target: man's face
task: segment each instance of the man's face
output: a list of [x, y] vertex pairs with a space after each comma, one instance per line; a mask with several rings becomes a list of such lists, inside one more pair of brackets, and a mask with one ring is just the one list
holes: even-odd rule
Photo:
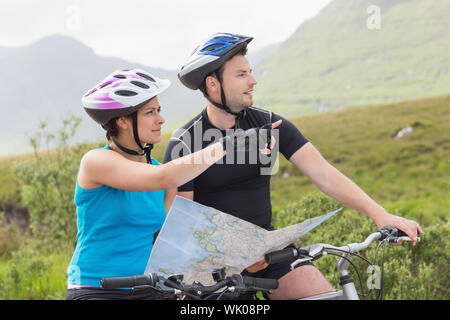
[[248, 60], [242, 55], [236, 55], [224, 64], [222, 83], [226, 98], [226, 104], [233, 112], [238, 112], [253, 105], [253, 90], [257, 82], [252, 74], [252, 70], [249, 65]]

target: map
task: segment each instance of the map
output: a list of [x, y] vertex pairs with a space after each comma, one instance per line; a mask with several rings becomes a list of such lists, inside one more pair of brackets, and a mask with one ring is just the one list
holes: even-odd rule
[[214, 281], [211, 274], [213, 270], [225, 267], [226, 275], [230, 275], [241, 272], [251, 265], [263, 259], [266, 253], [284, 248], [341, 210], [342, 208], [321, 216], [308, 219], [300, 223], [277, 230], [269, 231], [251, 223], [220, 211], [182, 197], [176, 196], [168, 215], [155, 243], [146, 267], [145, 274], [156, 273], [168, 276], [174, 274], [183, 274], [185, 283], [190, 284], [196, 280], [204, 285], [213, 285]]

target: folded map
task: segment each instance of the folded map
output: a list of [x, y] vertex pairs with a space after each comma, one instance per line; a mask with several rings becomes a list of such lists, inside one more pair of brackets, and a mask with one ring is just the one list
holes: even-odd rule
[[146, 268], [145, 273], [156, 273], [168, 276], [174, 274], [183, 274], [185, 283], [190, 284], [196, 280], [204, 285], [210, 285], [214, 283], [211, 272], [224, 267], [227, 275], [241, 272], [249, 266], [263, 259], [266, 253], [284, 248], [341, 210], [341, 208], [327, 214], [309, 219], [297, 224], [273, 231], [268, 231], [251, 223], [220, 211], [211, 207], [205, 206], [182, 197], [176, 196], [165, 222], [158, 236], [153, 248]]

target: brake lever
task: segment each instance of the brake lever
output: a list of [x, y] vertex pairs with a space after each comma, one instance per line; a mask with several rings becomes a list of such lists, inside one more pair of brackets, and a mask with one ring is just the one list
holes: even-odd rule
[[164, 299], [170, 299], [176, 297], [179, 293], [180, 295], [181, 291], [177, 289], [171, 288], [158, 283], [154, 286], [146, 285], [142, 285], [136, 286], [132, 288], [132, 292], [133, 294], [141, 291], [148, 290], [152, 292], [155, 296], [158, 296]]
[[327, 253], [324, 250], [324, 245], [322, 244], [316, 244], [311, 246], [300, 248], [297, 249], [297, 250], [299, 254], [302, 258], [300, 258], [296, 260], [290, 265], [292, 271], [298, 264], [308, 261], [312, 261], [316, 260], [320, 258]]
[[[388, 238], [389, 243], [397, 243], [401, 241], [412, 241], [409, 237], [405, 236], [400, 236], [402, 237], [396, 237]], [[416, 242], [420, 242], [420, 237], [416, 237], [415, 240]]]

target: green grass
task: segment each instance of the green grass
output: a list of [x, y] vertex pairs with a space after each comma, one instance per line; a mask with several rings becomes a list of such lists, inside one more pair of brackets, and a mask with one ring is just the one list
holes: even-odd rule
[[65, 299], [67, 276], [67, 267], [70, 261], [72, 250], [60, 250], [53, 251], [48, 248], [39, 248], [26, 246], [15, 252], [8, 259], [0, 258], [0, 300], [60, 300]]
[[[435, 223], [426, 227], [419, 243], [413, 248], [410, 243], [406, 243], [401, 246], [386, 246], [384, 254], [384, 260], [382, 264], [382, 254], [378, 251], [376, 266], [384, 268], [383, 285], [383, 298], [390, 300], [412, 300], [437, 299], [448, 300], [450, 296], [448, 285], [450, 278], [448, 270], [448, 261], [450, 257], [449, 224]], [[363, 241], [368, 235], [375, 231], [373, 222], [365, 216], [354, 211], [346, 209], [325, 222], [316, 229], [295, 242], [299, 247], [315, 243], [327, 243], [339, 246], [351, 243]], [[338, 203], [323, 195], [317, 194], [310, 194], [299, 201], [291, 203], [283, 210], [275, 214], [274, 219], [280, 227], [286, 226], [316, 215], [322, 212], [328, 212], [339, 207]], [[336, 270], [335, 256], [325, 256], [314, 263], [336, 289], [339, 285], [339, 275]], [[354, 258], [353, 261], [362, 279], [363, 288], [361, 291], [358, 275], [351, 266], [348, 273], [354, 278], [357, 291], [367, 293], [368, 289], [366, 285], [369, 274], [367, 270], [368, 264], [364, 261]], [[376, 244], [359, 253], [371, 262], [373, 262]], [[367, 299], [375, 299], [380, 292], [375, 289]]]
[[[296, 116], [318, 111], [320, 107], [325, 107], [329, 110], [335, 110], [341, 107], [381, 104], [440, 95], [449, 93], [450, 77], [449, 68], [450, 48], [448, 40], [450, 25], [444, 13], [449, 12], [450, 6], [447, 0], [428, 1], [424, 0], [386, 0], [374, 2], [367, 0], [349, 0], [345, 1], [333, 1], [315, 17], [305, 22], [266, 60], [255, 68], [255, 74], [258, 80], [256, 104], [262, 106], [268, 105], [274, 111], [282, 111], [287, 116]], [[381, 13], [381, 28], [377, 30], [369, 30], [366, 26], [366, 21], [369, 17], [365, 9], [374, 4], [380, 7]]]
[[[450, 203], [449, 183], [450, 167], [450, 96], [437, 97], [437, 98], [362, 108], [356, 108], [296, 118], [291, 120], [319, 150], [329, 162], [354, 181], [376, 201], [392, 213], [417, 220], [425, 231], [424, 240], [417, 248], [389, 249], [387, 282], [390, 286], [385, 296], [390, 299], [449, 299], [449, 293], [445, 285], [449, 277], [447, 265], [448, 260]], [[66, 288], [66, 272], [73, 250], [73, 244], [62, 243], [59, 247], [54, 247], [27, 235], [21, 237], [13, 227], [0, 229], [0, 299], [64, 299]], [[281, 156], [278, 173], [272, 177], [271, 194], [275, 226], [280, 227], [295, 223], [311, 215], [318, 215], [338, 205], [322, 195], [318, 189], [290, 163]], [[342, 245], [351, 241], [361, 241], [364, 236], [374, 231], [375, 225], [366, 216], [347, 209], [343, 214], [327, 222], [316, 231], [302, 238], [305, 243], [323, 241]], [[10, 165], [16, 160], [30, 159], [31, 155], [0, 159], [0, 209], [7, 210], [22, 207], [20, 189]], [[322, 271], [337, 286], [332, 261], [318, 263]], [[161, 162], [169, 137], [165, 135], [162, 142], [156, 146], [151, 155]], [[393, 133], [407, 126], [413, 126], [413, 133], [398, 140], [392, 138]], [[81, 159], [81, 152], [76, 160]]]
[[[446, 221], [450, 216], [450, 183], [448, 179], [450, 173], [450, 96], [444, 96], [439, 98], [406, 102], [375, 107], [353, 108], [346, 110], [302, 117], [292, 121], [319, 150], [329, 162], [355, 182], [376, 201], [391, 211], [402, 210], [412, 217], [426, 224], [436, 221]], [[316, 187], [282, 156], [278, 173], [273, 177], [271, 187], [273, 208], [280, 211], [287, 203], [298, 200], [303, 195], [317, 191]], [[414, 133], [397, 140], [393, 139], [392, 135], [402, 128], [413, 125]], [[283, 174], [288, 174], [289, 178], [283, 178]]]
[[0, 158], [0, 222], [1, 220], [1, 212], [8, 210], [17, 205], [20, 201], [20, 192], [19, 190], [20, 186], [15, 177], [13, 171], [11, 167], [12, 163], [17, 160], [25, 159], [30, 155], [24, 155], [22, 156], [12, 156]]

